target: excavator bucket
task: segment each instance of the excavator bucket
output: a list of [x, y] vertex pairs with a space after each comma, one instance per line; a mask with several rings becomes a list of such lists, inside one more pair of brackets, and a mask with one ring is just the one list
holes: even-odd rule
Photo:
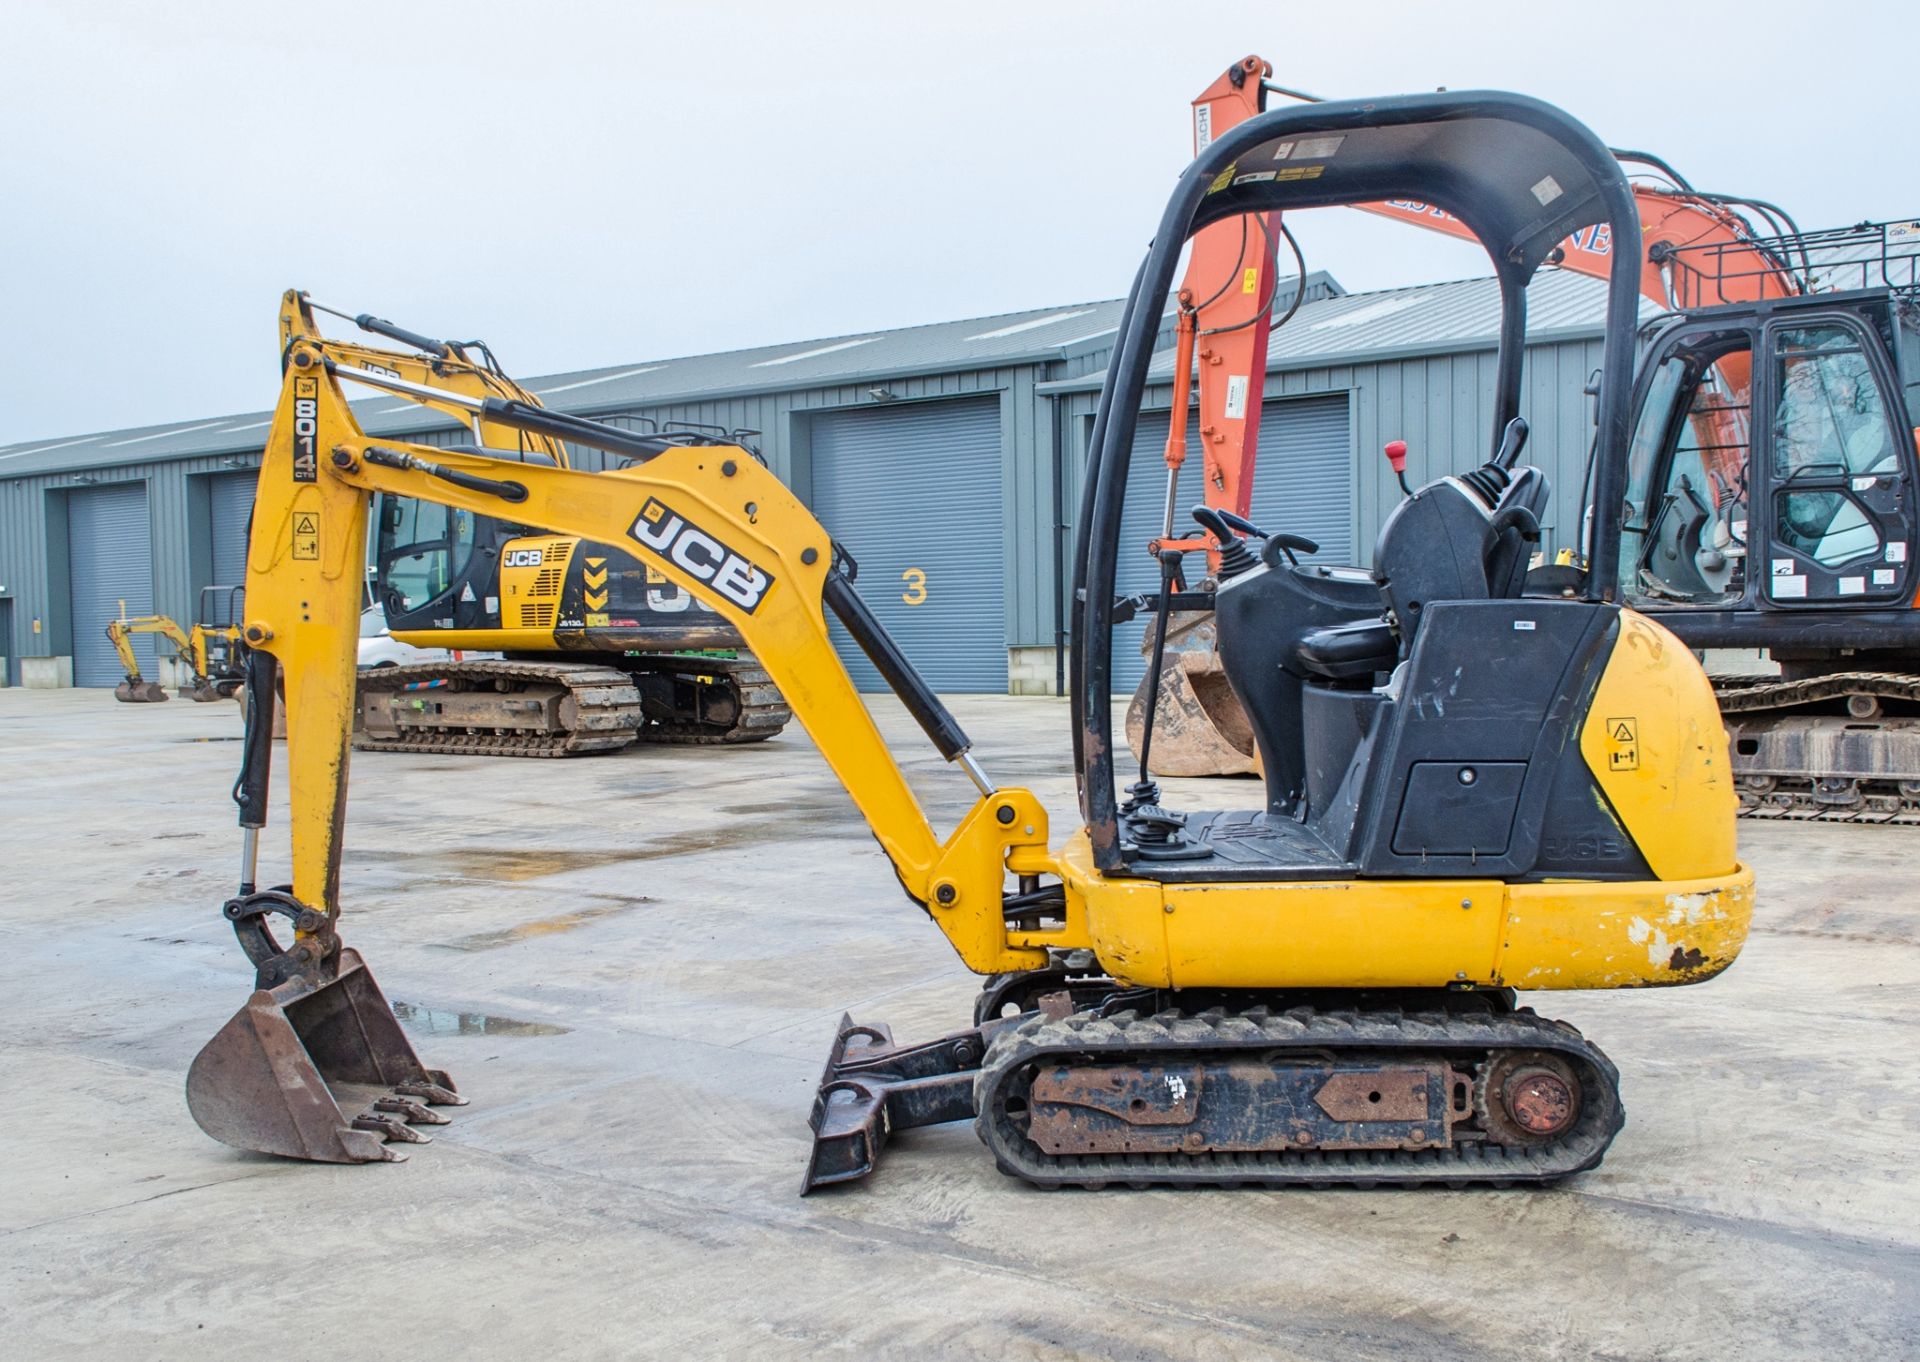
[[180, 686], [177, 692], [180, 698], [200, 703], [214, 703], [230, 698], [232, 693], [232, 686], [228, 687], [227, 693], [223, 694], [218, 683], [210, 679], [203, 679]]
[[318, 1162], [352, 1163], [404, 1160], [387, 1142], [425, 1143], [430, 1138], [413, 1127], [448, 1123], [433, 1106], [466, 1104], [445, 1072], [424, 1068], [383, 994], [356, 951], [340, 952], [338, 975], [317, 988], [301, 977], [255, 993], [194, 1059], [185, 1085], [190, 1112], [207, 1135], [237, 1148]]
[[[1154, 773], [1173, 777], [1257, 774], [1260, 768], [1251, 722], [1228, 684], [1219, 660], [1212, 614], [1178, 611], [1170, 617], [1159, 693], [1152, 698], [1155, 708], [1151, 756]], [[1147, 711], [1148, 668], [1129, 706], [1125, 723], [1127, 738], [1136, 760], [1140, 753]], [[1150, 619], [1142, 649], [1151, 657], [1156, 627]]]
[[127, 703], [150, 703], [163, 702], [169, 699], [165, 690], [158, 682], [125, 680], [114, 689], [115, 700]]

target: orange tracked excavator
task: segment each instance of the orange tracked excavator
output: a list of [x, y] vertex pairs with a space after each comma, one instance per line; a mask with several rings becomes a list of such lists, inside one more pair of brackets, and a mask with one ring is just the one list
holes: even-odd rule
[[[1621, 598], [1664, 622], [1694, 649], [1762, 649], [1779, 673], [1716, 676], [1747, 816], [1920, 823], [1920, 600], [1907, 569], [1920, 529], [1914, 514], [1920, 362], [1912, 325], [1920, 314], [1920, 223], [1883, 223], [1809, 233], [1767, 201], [1700, 191], [1656, 155], [1614, 149], [1629, 174], [1643, 241], [1639, 292], [1662, 311], [1642, 328], [1648, 348], [1635, 383], [1636, 437], [1631, 441], [1618, 587]], [[1196, 237], [1182, 293], [1168, 462], [1170, 495], [1187, 450], [1187, 420], [1198, 423], [1207, 500], [1239, 532], [1265, 538], [1247, 519], [1255, 474], [1260, 394], [1274, 319], [1270, 285], [1278, 242], [1294, 243], [1283, 222], [1263, 220], [1258, 234], [1221, 222]], [[1151, 696], [1154, 768], [1163, 775], [1229, 775], [1259, 769], [1250, 725], [1222, 674], [1210, 615], [1176, 613], [1169, 619], [1163, 661], [1151, 665], [1128, 711], [1127, 732], [1138, 757]], [[1263, 109], [1269, 93], [1312, 99], [1270, 84], [1268, 64], [1253, 56], [1233, 65], [1193, 103], [1197, 147]], [[1613, 267], [1615, 232], [1598, 223], [1560, 242], [1551, 264], [1603, 280]], [[1472, 230], [1437, 203], [1393, 198], [1354, 207], [1473, 242]], [[1179, 555], [1204, 545], [1174, 538], [1144, 546], [1177, 578]], [[1520, 364], [1521, 349], [1507, 343], [1526, 323], [1510, 310], [1502, 319], [1501, 364]], [[1393, 440], [1385, 452], [1404, 488], [1407, 444]], [[1311, 542], [1285, 535], [1289, 552], [1312, 552]]]

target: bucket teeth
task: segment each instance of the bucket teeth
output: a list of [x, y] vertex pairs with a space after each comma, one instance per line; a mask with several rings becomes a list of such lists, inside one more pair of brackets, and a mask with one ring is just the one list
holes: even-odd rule
[[438, 1071], [430, 1071], [431, 1076], [438, 1081], [419, 1080], [396, 1083], [393, 1090], [398, 1094], [416, 1098], [430, 1105], [444, 1105], [463, 1106], [468, 1104], [468, 1099], [455, 1092], [445, 1074]]
[[377, 1134], [387, 1141], [424, 1144], [431, 1142], [431, 1137], [414, 1129], [398, 1116], [377, 1114], [368, 1112], [354, 1118], [351, 1124], [354, 1129]]
[[424, 1104], [407, 1097], [393, 1096], [377, 1099], [373, 1104], [373, 1110], [398, 1115], [409, 1124], [444, 1125], [452, 1123], [450, 1117], [431, 1110]]

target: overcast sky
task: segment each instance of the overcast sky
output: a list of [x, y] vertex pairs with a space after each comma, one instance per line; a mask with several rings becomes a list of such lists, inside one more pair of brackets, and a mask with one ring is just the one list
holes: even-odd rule
[[[1805, 3], [1516, 5], [1509, 0], [1315, 5], [1262, 3], [563, 3], [94, 3], [6, 0], [0, 236], [0, 443], [270, 407], [277, 393], [276, 303], [287, 286], [433, 334], [484, 337], [519, 376], [1110, 298], [1123, 293], [1190, 145], [1188, 102], [1232, 61], [1253, 51], [1274, 62], [1276, 80], [1334, 98], [1469, 86], [1511, 88], [1567, 106], [1609, 142], [1662, 153], [1701, 187], [1769, 197], [1812, 226], [1918, 214], [1910, 80], [1920, 20], [1911, 4], [1848, 2], [1816, 21]], [[1478, 250], [1340, 209], [1294, 218], [1309, 261], [1355, 290], [1486, 273]]]

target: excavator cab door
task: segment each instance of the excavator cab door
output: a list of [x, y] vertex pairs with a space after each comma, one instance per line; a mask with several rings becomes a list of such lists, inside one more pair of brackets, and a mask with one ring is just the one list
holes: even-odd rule
[[1770, 319], [1764, 334], [1766, 360], [1761, 387], [1768, 418], [1757, 433], [1768, 526], [1763, 591], [1766, 605], [1783, 610], [1887, 605], [1912, 599], [1915, 589], [1912, 558], [1916, 537], [1914, 439], [1885, 339], [1863, 310], [1818, 306], [1780, 311]]
[[1626, 599], [1669, 608], [1677, 604], [1730, 609], [1749, 597], [1752, 356], [1754, 332], [1745, 327], [1718, 325], [1673, 330], [1660, 339], [1643, 367], [1636, 398], [1637, 420], [1630, 450], [1627, 500], [1622, 525], [1619, 584]]
[[384, 496], [377, 509], [376, 594], [393, 631], [490, 628], [485, 601], [497, 594], [497, 555], [475, 552], [484, 538], [489, 549], [496, 522], [478, 517], [471, 512], [408, 498]]

